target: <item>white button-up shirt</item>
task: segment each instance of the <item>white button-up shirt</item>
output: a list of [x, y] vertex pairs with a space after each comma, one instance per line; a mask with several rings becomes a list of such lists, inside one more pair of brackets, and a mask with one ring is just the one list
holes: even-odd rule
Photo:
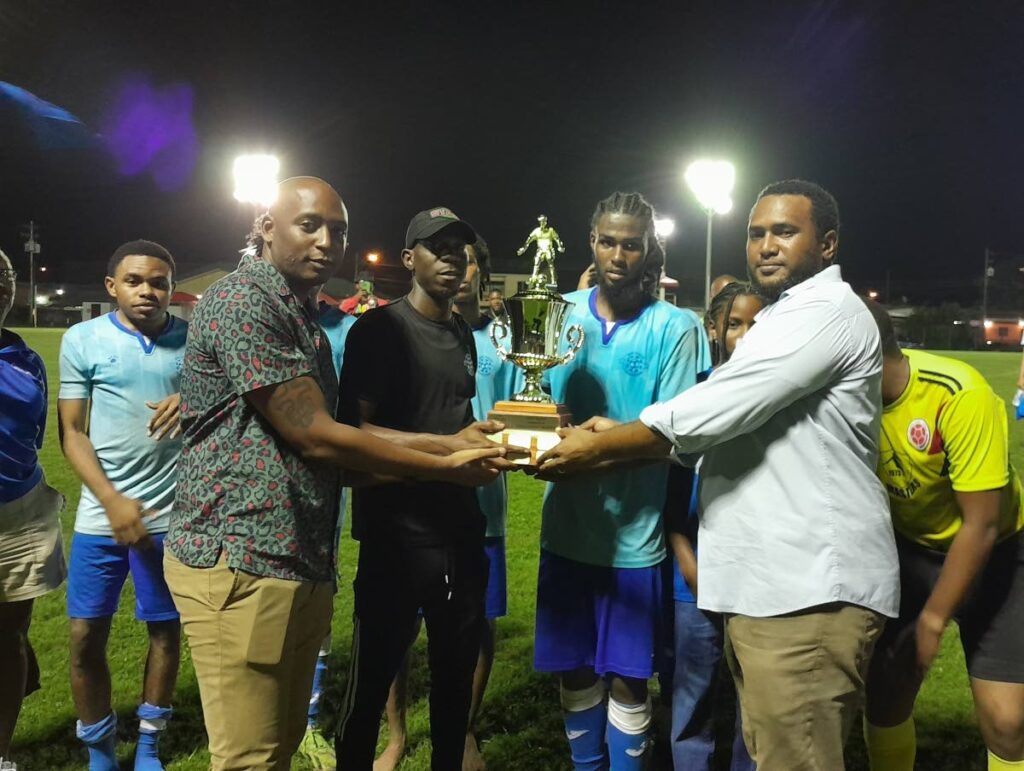
[[763, 617], [784, 614], [834, 602], [852, 603], [895, 617], [899, 606], [898, 561], [886, 494], [876, 475], [882, 406], [880, 338], [873, 317], [841, 277], [839, 266], [831, 266], [782, 294], [778, 301], [762, 310], [732, 357], [706, 380], [671, 400], [645, 408], [639, 420], [672, 442], [678, 455], [703, 455], [700, 473], [699, 607], [713, 611]]

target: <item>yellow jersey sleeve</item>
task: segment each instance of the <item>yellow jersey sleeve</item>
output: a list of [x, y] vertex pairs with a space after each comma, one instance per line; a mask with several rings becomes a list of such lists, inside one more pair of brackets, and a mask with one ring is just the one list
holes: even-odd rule
[[1003, 488], [1009, 480], [1007, 420], [1005, 406], [988, 385], [966, 389], [954, 395], [940, 415], [938, 425], [949, 466], [949, 476], [954, 492], [975, 492]]

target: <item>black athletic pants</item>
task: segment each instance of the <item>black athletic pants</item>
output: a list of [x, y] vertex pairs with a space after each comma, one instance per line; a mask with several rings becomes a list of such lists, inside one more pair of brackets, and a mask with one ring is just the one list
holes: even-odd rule
[[441, 546], [417, 546], [372, 534], [361, 542], [357, 575], [354, 583], [355, 597], [353, 648], [346, 694], [342, 702], [336, 749], [339, 771], [371, 771], [381, 718], [393, 678], [413, 640], [420, 608], [427, 628], [430, 674], [430, 716], [433, 771], [461, 771], [474, 673], [480, 647], [488, 566], [481, 533]]

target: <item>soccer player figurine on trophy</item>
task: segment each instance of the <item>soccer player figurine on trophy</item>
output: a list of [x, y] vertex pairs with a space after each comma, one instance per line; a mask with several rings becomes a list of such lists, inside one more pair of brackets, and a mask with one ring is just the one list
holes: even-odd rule
[[[492, 438], [506, 445], [529, 448], [529, 456], [515, 460], [519, 464], [534, 466], [539, 455], [559, 442], [556, 429], [569, 425], [571, 417], [565, 405], [555, 403], [539, 386], [544, 370], [570, 361], [582, 345], [584, 334], [579, 325], [572, 325], [563, 331], [569, 347], [563, 352], [559, 352], [565, 318], [572, 305], [558, 294], [554, 265], [554, 249], [564, 253], [564, 247], [555, 230], [547, 224], [547, 218], [542, 214], [538, 219], [539, 223], [517, 254], [522, 255], [532, 242], [538, 246], [533, 271], [525, 290], [506, 300], [507, 318], [496, 321], [491, 327], [491, 339], [500, 358], [508, 360], [525, 371], [525, 388], [508, 401], [497, 402], [487, 417], [505, 423], [505, 430]], [[505, 350], [501, 344], [508, 337], [511, 349]]]
[[[534, 267], [530, 282], [530, 287], [538, 289], [548, 288], [553, 291], [557, 289], [557, 285], [554, 267], [555, 258], [553, 249], [557, 248], [559, 253], [564, 253], [565, 249], [556, 230], [549, 226], [546, 215], [541, 214], [537, 217], [539, 225], [531, 232], [526, 241], [517, 251], [517, 256], [522, 256], [532, 243], [536, 243], [537, 248], [534, 260]], [[546, 283], [541, 274], [542, 268], [546, 268]]]

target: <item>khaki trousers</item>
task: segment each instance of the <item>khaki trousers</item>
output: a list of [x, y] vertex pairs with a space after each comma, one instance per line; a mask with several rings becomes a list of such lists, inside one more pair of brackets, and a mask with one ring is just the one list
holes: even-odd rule
[[223, 558], [211, 569], [189, 568], [165, 550], [164, 575], [182, 619], [181, 624], [187, 636], [199, 687], [213, 771], [288, 770], [291, 758], [302, 739], [318, 650], [330, 628], [334, 588], [332, 583], [294, 581], [257, 576], [228, 568]]
[[726, 656], [735, 681], [742, 712], [744, 741], [759, 771], [840, 771], [844, 768], [843, 747], [863, 702], [866, 676], [873, 648], [884, 626], [884, 616], [862, 607], [837, 603], [790, 615], [763, 618], [735, 615], [726, 618]]

